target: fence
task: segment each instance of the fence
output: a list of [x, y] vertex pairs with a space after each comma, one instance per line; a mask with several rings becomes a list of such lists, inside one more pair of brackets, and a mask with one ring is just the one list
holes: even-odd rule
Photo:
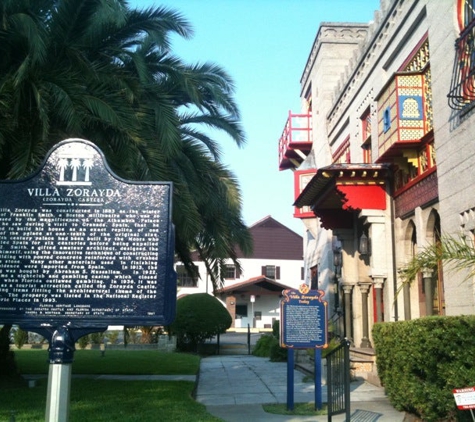
[[328, 422], [332, 422], [332, 416], [346, 412], [346, 421], [350, 422], [350, 359], [349, 354], [350, 342], [345, 338], [338, 347], [327, 355], [327, 395], [328, 417]]

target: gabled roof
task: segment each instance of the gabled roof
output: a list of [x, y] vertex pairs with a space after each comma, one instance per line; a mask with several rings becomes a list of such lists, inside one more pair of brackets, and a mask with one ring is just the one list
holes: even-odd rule
[[[257, 259], [296, 260], [303, 260], [303, 238], [299, 235], [273, 218], [269, 215], [249, 227], [249, 231], [253, 240], [253, 254], [250, 256], [245, 256], [239, 248], [236, 248], [236, 254], [238, 259]], [[192, 253], [193, 262], [201, 260], [197, 251]]]
[[303, 260], [303, 238], [299, 235], [273, 218], [269, 215], [249, 227], [249, 230], [253, 239], [253, 243], [254, 247], [252, 256], [245, 257], [239, 249], [237, 252], [238, 258], [261, 259], [301, 260]]
[[280, 283], [272, 279], [267, 278], [264, 276], [257, 276], [242, 282], [236, 283], [217, 290], [215, 294], [234, 293], [248, 293], [251, 291], [261, 290], [270, 292], [271, 293], [281, 292], [286, 289], [290, 289], [291, 287]]

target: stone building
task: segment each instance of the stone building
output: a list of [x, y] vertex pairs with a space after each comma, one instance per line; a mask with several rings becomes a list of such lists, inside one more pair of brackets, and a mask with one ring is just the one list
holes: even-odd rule
[[370, 24], [336, 23], [321, 23], [301, 77], [301, 111], [290, 112], [279, 145], [279, 170], [292, 170], [295, 181], [295, 216], [303, 222], [306, 282], [328, 292], [330, 329], [337, 334], [348, 337], [356, 348], [372, 349], [371, 328], [376, 321], [408, 320], [427, 315], [471, 314], [475, 312], [474, 284], [472, 280], [464, 281], [467, 273], [448, 272], [441, 262], [436, 271], [425, 271], [409, 286], [402, 286], [400, 271], [413, 255], [445, 234], [464, 234], [472, 242], [475, 228], [474, 162], [475, 50], [475, 0], [383, 0]]

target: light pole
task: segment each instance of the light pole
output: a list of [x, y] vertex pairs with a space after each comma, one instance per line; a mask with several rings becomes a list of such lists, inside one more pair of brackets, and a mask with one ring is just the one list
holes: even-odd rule
[[251, 308], [252, 322], [252, 327], [255, 328], [254, 313], [254, 309], [255, 295], [250, 295]]

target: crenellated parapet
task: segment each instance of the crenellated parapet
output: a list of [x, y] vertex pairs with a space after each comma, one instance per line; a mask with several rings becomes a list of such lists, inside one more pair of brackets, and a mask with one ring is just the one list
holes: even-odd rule
[[374, 16], [374, 20], [367, 25], [366, 37], [353, 54], [344, 72], [340, 75], [340, 79], [334, 89], [332, 101], [333, 106], [328, 115], [329, 133], [338, 123], [340, 118], [344, 114], [349, 103], [354, 98], [355, 94], [368, 75], [374, 71], [375, 66], [385, 67], [385, 63], [381, 63], [381, 57], [384, 57], [384, 51], [390, 43], [390, 38], [397, 32], [396, 29], [401, 23], [403, 17], [407, 15], [407, 8], [412, 6], [407, 1], [401, 0], [381, 0], [380, 5], [380, 10], [375, 11]]

